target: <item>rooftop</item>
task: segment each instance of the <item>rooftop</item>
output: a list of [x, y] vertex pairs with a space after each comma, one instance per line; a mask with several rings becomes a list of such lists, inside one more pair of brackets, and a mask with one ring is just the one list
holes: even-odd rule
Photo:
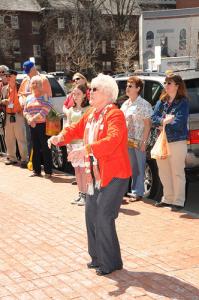
[[178, 17], [192, 16], [196, 15], [195, 16], [199, 15], [199, 7], [194, 7], [194, 8], [176, 9], [162, 10], [150, 11], [146, 11], [142, 13], [144, 19], [152, 19], [156, 18], [157, 19], [161, 18]]
[[0, 0], [0, 10], [9, 11], [23, 11], [38, 12], [42, 9], [36, 0]]

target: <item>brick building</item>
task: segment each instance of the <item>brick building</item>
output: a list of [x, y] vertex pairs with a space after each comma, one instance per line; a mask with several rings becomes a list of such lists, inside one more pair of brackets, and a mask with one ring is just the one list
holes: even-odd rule
[[199, 1], [197, 0], [176, 0], [176, 7], [177, 9], [184, 8], [199, 7]]
[[[0, 3], [0, 64], [5, 64], [20, 71], [22, 62], [30, 57], [34, 57], [38, 68], [48, 71], [61, 70], [65, 70], [65, 62], [67, 53], [70, 49], [65, 49], [65, 57], [61, 54], [60, 49], [67, 48], [66, 43], [61, 46], [60, 40], [69, 33], [66, 26], [67, 22], [73, 22], [72, 11], [75, 2], [59, 0], [1, 0]], [[97, 71], [110, 71], [115, 69], [115, 48], [117, 44], [113, 31], [109, 29], [99, 34], [95, 33], [95, 37], [99, 39], [93, 42], [92, 38], [94, 37], [93, 31], [95, 27], [93, 22], [91, 26], [88, 24], [87, 34], [88, 38], [87, 48], [82, 50], [84, 53], [93, 49], [92, 45], [98, 43], [99, 47], [95, 55], [95, 67]], [[127, 36], [133, 32], [138, 31], [138, 22], [139, 16], [142, 10], [162, 9], [175, 7], [176, 0], [137, 0], [137, 6], [126, 22], [124, 30]], [[85, 11], [89, 9], [90, 1], [86, 0], [81, 0], [80, 5]], [[102, 11], [101, 15], [103, 20], [107, 20], [108, 13], [109, 9]], [[70, 52], [67, 58], [70, 64], [72, 58]], [[124, 39], [124, 47], [127, 47], [128, 37], [126, 42]], [[116, 17], [116, 12], [112, 11], [112, 16]], [[138, 60], [135, 54], [133, 59]], [[83, 32], [86, 28], [82, 26]], [[105, 4], [110, 2], [105, 0]], [[95, 20], [95, 13], [93, 18]], [[51, 33], [49, 30], [51, 27]]]
[[0, 29], [1, 33], [0, 38], [0, 64], [4, 64], [8, 65], [13, 68], [20, 70], [22, 62], [30, 57], [35, 57], [38, 67], [42, 65], [42, 39], [40, 33], [40, 12], [41, 8], [36, 0], [17, 0], [19, 1], [11, 0], [0, 0]]

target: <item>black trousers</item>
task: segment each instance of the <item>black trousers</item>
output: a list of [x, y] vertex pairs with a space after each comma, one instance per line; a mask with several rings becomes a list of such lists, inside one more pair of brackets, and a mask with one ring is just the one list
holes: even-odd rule
[[99, 265], [102, 270], [106, 272], [110, 272], [122, 266], [122, 262], [120, 248], [115, 226], [115, 220], [118, 216], [120, 206], [124, 195], [126, 191], [128, 186], [129, 178], [123, 179], [117, 178], [113, 178], [111, 182], [105, 187], [99, 190], [95, 189], [94, 195], [87, 195], [86, 202], [86, 208], [85, 212], [86, 222], [88, 241], [88, 251], [91, 257], [93, 263]]
[[52, 158], [51, 151], [48, 147], [47, 141], [48, 137], [45, 133], [46, 128], [46, 124], [44, 123], [40, 123], [42, 124], [38, 124], [33, 129], [30, 125], [31, 136], [33, 147], [33, 160], [32, 158], [33, 168], [34, 172], [41, 174], [41, 165], [43, 159], [44, 170], [46, 174], [51, 174], [52, 172]]

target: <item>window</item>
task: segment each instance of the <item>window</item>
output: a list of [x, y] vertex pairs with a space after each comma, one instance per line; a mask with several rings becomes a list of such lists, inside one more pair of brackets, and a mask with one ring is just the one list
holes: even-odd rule
[[185, 80], [185, 84], [187, 88], [187, 90], [189, 97], [190, 101], [189, 102], [189, 106], [190, 112], [191, 114], [198, 113], [199, 113], [199, 82], [198, 78], [196, 79]]
[[110, 71], [111, 69], [111, 61], [103, 61], [102, 63], [103, 67], [103, 71], [104, 70]]
[[32, 21], [32, 33], [35, 34], [39, 34], [40, 32], [39, 33], [40, 27], [40, 23], [37, 21]]
[[58, 21], [58, 29], [64, 29], [65, 28], [64, 19], [65, 18], [59, 18], [57, 19]]
[[0, 39], [0, 48], [5, 49], [7, 44], [6, 45], [6, 40], [4, 39]]
[[21, 70], [21, 63], [19, 62], [14, 62], [14, 69], [17, 70]]
[[33, 45], [33, 56], [36, 57], [40, 57], [41, 55], [41, 49], [40, 45]]
[[20, 40], [15, 39], [14, 41], [13, 39], [13, 52], [16, 54], [20, 54], [21, 53], [20, 46]]
[[115, 40], [111, 40], [111, 48], [115, 48], [116, 44], [115, 45]]
[[124, 41], [124, 48], [127, 48], [129, 45], [129, 41]]
[[102, 42], [102, 54], [106, 54], [106, 41], [104, 39]]
[[11, 27], [14, 29], [19, 29], [19, 27], [18, 16], [11, 16]]
[[148, 31], [146, 34], [146, 48], [152, 48], [154, 45], [154, 33], [152, 31]]
[[4, 16], [2, 15], [0, 15], [0, 25], [4, 25]]
[[185, 50], [186, 48], [186, 29], [182, 29], [180, 32], [179, 39], [179, 50]]
[[130, 26], [129, 25], [129, 20], [127, 20], [125, 26], [124, 31], [129, 31]]
[[159, 99], [160, 95], [162, 91], [163, 87], [160, 82], [156, 81], [145, 80], [144, 87], [144, 97], [153, 107]]

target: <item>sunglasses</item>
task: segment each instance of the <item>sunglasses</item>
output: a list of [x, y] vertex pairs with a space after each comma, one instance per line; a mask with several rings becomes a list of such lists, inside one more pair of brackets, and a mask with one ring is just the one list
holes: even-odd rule
[[133, 88], [131, 87], [135, 88], [137, 86], [129, 84], [125, 87], [128, 88]]
[[172, 83], [176, 84], [174, 82], [170, 81], [167, 82], [166, 80], [164, 83], [164, 85], [171, 85]]
[[98, 89], [95, 87], [88, 89], [92, 92], [96, 92]]
[[0, 71], [0, 74], [4, 74], [5, 72], [4, 71]]
[[4, 75], [8, 78], [12, 76], [10, 75]]

